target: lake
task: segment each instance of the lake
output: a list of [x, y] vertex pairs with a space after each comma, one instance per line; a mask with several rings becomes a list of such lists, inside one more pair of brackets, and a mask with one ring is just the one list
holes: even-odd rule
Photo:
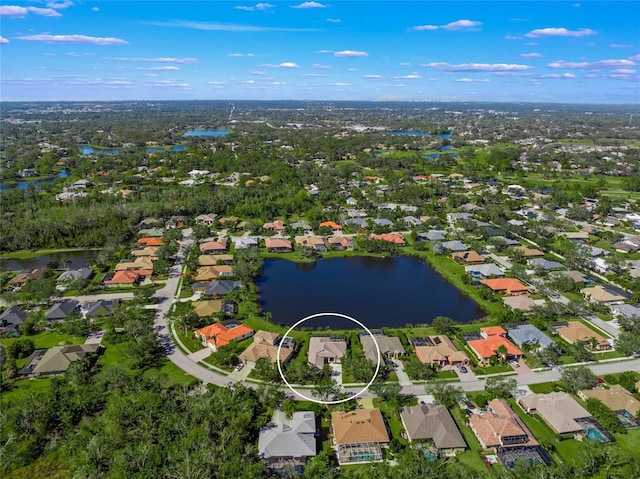
[[60, 178], [65, 178], [69, 176], [69, 172], [66, 170], [61, 170], [57, 175], [45, 178], [35, 180], [21, 181], [16, 183], [4, 184], [0, 184], [0, 190], [15, 189], [20, 189], [24, 190], [30, 185], [36, 186], [43, 183], [51, 183]]
[[198, 136], [211, 137], [220, 137], [228, 135], [230, 132], [230, 130], [222, 129], [213, 130], [209, 129], [197, 129], [193, 130], [188, 130], [181, 136], [186, 137]]
[[[265, 260], [262, 273], [256, 283], [259, 292], [261, 309], [271, 313], [273, 322], [291, 326], [304, 317], [321, 312], [336, 312], [352, 316], [369, 328], [394, 327], [403, 327], [407, 324], [428, 324], [437, 316], [447, 316], [461, 323], [467, 323], [485, 316], [485, 312], [470, 298], [462, 293], [453, 285], [447, 282], [424, 260], [411, 257], [391, 257], [383, 258], [363, 256], [325, 259], [312, 263], [299, 263], [287, 260]], [[344, 328], [344, 322], [338, 319], [322, 318], [305, 326], [329, 326], [334, 329]], [[348, 329], [354, 329], [353, 323], [349, 323]]]
[[31, 258], [25, 259], [0, 259], [0, 270], [5, 271], [11, 271], [30, 270], [46, 266], [49, 261], [55, 261], [59, 262], [61, 268], [73, 268], [71, 269], [86, 267], [89, 259], [93, 259], [98, 256], [99, 250], [77, 250], [73, 251], [59, 252], [46, 254]]
[[[81, 153], [81, 156], [95, 155], [100, 154], [109, 155], [113, 155], [121, 153], [123, 151], [129, 151], [129, 149], [124, 150], [116, 148], [96, 148], [90, 145], [82, 145], [78, 147]], [[187, 147], [184, 145], [174, 145], [167, 148], [161, 147], [149, 147], [145, 148], [145, 153], [159, 153], [169, 151], [177, 152], [180, 151], [184, 151]]]
[[425, 131], [411, 130], [405, 131], [390, 131], [386, 133], [401, 136], [420, 136], [427, 137], [434, 136], [445, 139], [452, 139], [452, 132], [447, 133], [439, 134], [432, 135], [431, 133]]

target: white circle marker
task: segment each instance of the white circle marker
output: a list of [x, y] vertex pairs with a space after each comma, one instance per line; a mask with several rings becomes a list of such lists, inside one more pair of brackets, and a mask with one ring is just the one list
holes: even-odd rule
[[[276, 360], [279, 373], [285, 383], [290, 390], [300, 397], [306, 400], [321, 404], [331, 405], [346, 402], [354, 399], [363, 394], [371, 386], [378, 374], [381, 362], [381, 355], [379, 346], [374, 336], [366, 326], [354, 318], [340, 313], [329, 312], [327, 313], [319, 313], [308, 316], [300, 320], [290, 327], [281, 340], [278, 347]], [[377, 362], [376, 369], [371, 380], [365, 386], [362, 390], [345, 399], [330, 401], [325, 401], [306, 396], [295, 389], [287, 380], [282, 370], [280, 358], [280, 354], [283, 341], [291, 332], [295, 328], [302, 323], [311, 319], [324, 316], [334, 316], [347, 319], [357, 324], [367, 332], [371, 337], [376, 348], [377, 354]]]

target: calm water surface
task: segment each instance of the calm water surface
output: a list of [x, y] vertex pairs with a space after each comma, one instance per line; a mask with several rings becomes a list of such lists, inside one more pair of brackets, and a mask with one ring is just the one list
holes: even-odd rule
[[60, 178], [65, 178], [70, 176], [68, 170], [62, 170], [56, 175], [51, 177], [35, 180], [19, 181], [21, 182], [6, 184], [0, 184], [0, 190], [15, 189], [27, 189], [28, 185], [33, 185], [37, 187], [38, 184], [47, 183], [51, 183]]
[[30, 270], [46, 266], [49, 261], [58, 261], [61, 268], [73, 268], [71, 269], [86, 267], [89, 259], [95, 259], [100, 250], [79, 250], [75, 251], [60, 252], [47, 254], [27, 259], [0, 259], [0, 269], [4, 271], [11, 271]]
[[[314, 263], [298, 263], [287, 260], [266, 260], [263, 267], [264, 271], [257, 282], [262, 310], [270, 312], [275, 323], [291, 325], [304, 317], [321, 312], [337, 312], [351, 316], [365, 324], [368, 328], [399, 327], [409, 324], [419, 324], [430, 323], [435, 316], [448, 316], [461, 323], [467, 323], [485, 316], [485, 312], [470, 298], [464, 295], [454, 286], [448, 283], [424, 261], [416, 258], [404, 257], [377, 258], [373, 257], [348, 257], [321, 260]], [[321, 323], [304, 324], [312, 327], [329, 326], [336, 329], [343, 327], [337, 320], [323, 319]], [[349, 328], [354, 329], [352, 322]]]
[[183, 137], [197, 136], [216, 137], [227, 136], [230, 132], [230, 130], [222, 129], [217, 130], [203, 129], [198, 129], [194, 130], [189, 130], [184, 133]]

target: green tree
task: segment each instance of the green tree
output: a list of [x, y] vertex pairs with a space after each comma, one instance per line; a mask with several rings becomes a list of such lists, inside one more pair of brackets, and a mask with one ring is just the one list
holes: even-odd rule
[[454, 320], [450, 318], [442, 316], [438, 316], [433, 319], [432, 326], [438, 334], [449, 335], [454, 335], [457, 331], [457, 326]]
[[574, 393], [582, 389], [589, 389], [597, 385], [598, 383], [596, 376], [590, 369], [585, 366], [576, 366], [578, 367], [564, 368], [562, 371], [560, 382], [561, 386], [566, 390]]
[[428, 394], [432, 394], [437, 402], [449, 408], [455, 407], [462, 398], [464, 394], [463, 390], [460, 387], [454, 386], [446, 382], [436, 381], [425, 386], [425, 390]]
[[504, 378], [495, 376], [487, 378], [485, 385], [485, 390], [488, 395], [493, 398], [507, 398], [512, 396], [512, 392], [516, 389], [517, 383], [515, 379], [511, 378]]

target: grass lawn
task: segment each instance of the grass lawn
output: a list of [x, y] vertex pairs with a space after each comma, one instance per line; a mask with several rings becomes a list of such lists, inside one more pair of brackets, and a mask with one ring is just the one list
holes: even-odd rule
[[192, 353], [198, 351], [203, 348], [202, 344], [198, 341], [191, 335], [186, 335], [178, 328], [172, 328], [177, 336], [187, 349], [187, 353]]
[[488, 471], [481, 456], [478, 451], [468, 450], [463, 453], [456, 455], [456, 458], [459, 462], [468, 466], [477, 472], [479, 477], [489, 477]]
[[459, 461], [470, 466], [484, 477], [487, 477], [487, 470], [480, 455], [483, 450], [479, 441], [471, 429], [466, 422], [466, 417], [462, 409], [457, 407], [450, 410], [452, 415], [470, 450], [456, 456]]
[[542, 383], [529, 385], [529, 387], [533, 393], [544, 394], [553, 392], [557, 390], [555, 387], [556, 383], [554, 382], [544, 382], [546, 383]]
[[474, 368], [474, 373], [477, 375], [485, 375], [501, 373], [506, 373], [508, 372], [516, 374], [512, 367], [508, 365], [502, 365], [498, 364], [498, 365], [486, 367], [487, 368], [482, 368], [478, 367]]
[[443, 371], [439, 371], [436, 375], [437, 379], [457, 379], [458, 377], [455, 371], [447, 370]]
[[627, 430], [627, 434], [614, 434], [616, 440], [619, 445], [631, 453], [636, 457], [640, 454], [640, 429], [630, 429], [632, 430]]
[[75, 337], [71, 335], [61, 334], [55, 331], [45, 331], [32, 336], [24, 336], [0, 339], [0, 344], [7, 346], [12, 343], [22, 339], [31, 339], [34, 343], [36, 349], [47, 349], [55, 346], [84, 344], [86, 336], [79, 337]]
[[49, 387], [52, 377], [47, 378], [29, 379], [21, 380], [14, 382], [11, 390], [2, 393], [2, 402], [8, 401], [12, 403], [20, 401], [25, 399], [32, 395], [47, 391], [49, 390]]
[[167, 360], [166, 364], [165, 364], [160, 368], [160, 372], [168, 376], [167, 386], [178, 385], [187, 385], [198, 381], [197, 379], [187, 373], [186, 373], [173, 363], [171, 361]]
[[402, 435], [404, 428], [397, 412], [396, 412], [386, 403], [377, 398], [373, 400], [374, 407], [378, 407], [382, 412], [387, 420], [391, 434], [391, 439], [395, 438], [403, 444], [407, 445], [408, 441], [402, 437]]

